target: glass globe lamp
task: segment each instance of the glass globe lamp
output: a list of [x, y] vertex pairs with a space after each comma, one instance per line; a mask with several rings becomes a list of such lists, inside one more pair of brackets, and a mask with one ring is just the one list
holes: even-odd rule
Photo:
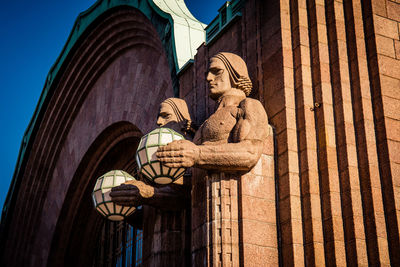
[[171, 129], [167, 128], [157, 128], [141, 138], [136, 154], [136, 160], [139, 168], [139, 172], [143, 174], [146, 178], [158, 184], [168, 184], [173, 182], [183, 176], [185, 172], [185, 168], [172, 168], [162, 165], [158, 159], [156, 155], [158, 147], [166, 145], [171, 142], [175, 140], [180, 140], [185, 139], [182, 135]]
[[92, 195], [93, 202], [95, 207], [98, 212], [108, 219], [114, 221], [122, 221], [126, 217], [130, 215], [135, 211], [135, 207], [124, 206], [118, 205], [111, 201], [110, 193], [112, 188], [120, 185], [128, 181], [135, 180], [131, 175], [126, 172], [119, 170], [113, 170], [106, 173], [97, 179]]

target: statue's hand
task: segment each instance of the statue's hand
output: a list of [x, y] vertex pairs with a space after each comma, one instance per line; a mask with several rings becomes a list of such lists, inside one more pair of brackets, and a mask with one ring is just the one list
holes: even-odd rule
[[192, 142], [187, 140], [178, 140], [172, 142], [165, 146], [159, 147], [157, 151], [156, 155], [161, 162], [163, 164], [168, 167], [190, 167], [194, 166], [199, 157], [200, 148]]
[[132, 180], [113, 188], [112, 189], [110, 194], [112, 201], [119, 205], [128, 206], [134, 206], [136, 207], [145, 204], [149, 198], [153, 197], [154, 193], [154, 189], [152, 186], [148, 185], [141, 181]]

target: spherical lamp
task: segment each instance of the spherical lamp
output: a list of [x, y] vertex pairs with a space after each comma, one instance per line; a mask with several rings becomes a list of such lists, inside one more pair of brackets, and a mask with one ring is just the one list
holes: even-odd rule
[[105, 217], [110, 220], [115, 221], [121, 221], [135, 211], [135, 207], [124, 206], [118, 205], [111, 201], [110, 193], [112, 188], [120, 185], [128, 181], [135, 180], [131, 175], [126, 172], [119, 170], [112, 170], [103, 175], [97, 179], [92, 195], [93, 200], [96, 210]]
[[156, 152], [158, 147], [166, 145], [171, 142], [175, 140], [180, 140], [185, 139], [182, 135], [171, 129], [167, 128], [157, 128], [141, 138], [136, 154], [136, 159], [140, 172], [148, 179], [158, 184], [168, 184], [173, 182], [183, 176], [186, 168], [172, 168], [162, 165], [156, 156]]

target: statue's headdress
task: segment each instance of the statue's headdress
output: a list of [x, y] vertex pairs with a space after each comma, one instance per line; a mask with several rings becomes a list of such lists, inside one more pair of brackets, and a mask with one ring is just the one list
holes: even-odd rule
[[192, 129], [192, 123], [191, 119], [186, 102], [182, 99], [176, 98], [169, 98], [165, 100], [162, 103], [168, 104], [172, 109], [177, 119], [177, 121], [181, 126], [181, 130], [185, 132], [188, 132], [193, 131], [194, 133], [194, 129]]
[[224, 52], [220, 52], [213, 57], [221, 60], [225, 66], [230, 76], [233, 87], [243, 91], [248, 97], [252, 89], [252, 83], [249, 77], [247, 68], [246, 64], [243, 59], [239, 56], [232, 53]]

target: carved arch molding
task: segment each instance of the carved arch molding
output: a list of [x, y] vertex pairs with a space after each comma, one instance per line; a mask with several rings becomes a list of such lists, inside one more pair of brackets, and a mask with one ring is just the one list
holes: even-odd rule
[[7, 266], [42, 266], [48, 264], [54, 266], [63, 266], [67, 257], [69, 262], [77, 265], [88, 266], [88, 262], [75, 262], [72, 256], [90, 259], [93, 237], [99, 229], [98, 215], [90, 208], [90, 192], [94, 182], [88, 179], [99, 174], [107, 168], [121, 168], [129, 171], [132, 167], [129, 162], [135, 158], [127, 152], [134, 150], [141, 135], [155, 127], [155, 119], [158, 112], [158, 105], [162, 100], [173, 96], [171, 73], [166, 54], [156, 30], [150, 21], [139, 10], [129, 7], [111, 9], [98, 19], [74, 48], [57, 81], [42, 113], [40, 121], [25, 164], [19, 178], [20, 184], [13, 197], [12, 217], [7, 223], [4, 233], [14, 233], [4, 248], [2, 257]]

